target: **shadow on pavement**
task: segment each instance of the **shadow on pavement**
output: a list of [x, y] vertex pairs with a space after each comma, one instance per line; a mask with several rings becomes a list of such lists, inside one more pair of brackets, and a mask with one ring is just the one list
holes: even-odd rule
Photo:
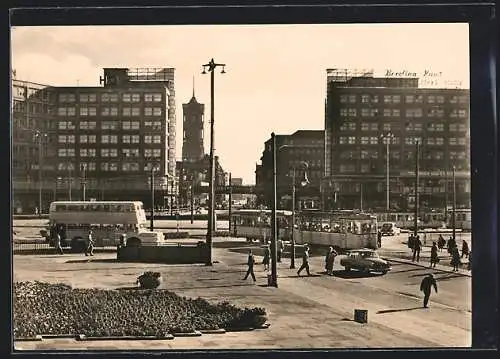
[[361, 278], [378, 277], [384, 275], [381, 273], [374, 273], [372, 272], [368, 273], [360, 271], [353, 270], [349, 271], [341, 270], [338, 270], [334, 271], [334, 277], [338, 277], [344, 279]]
[[377, 311], [376, 314], [382, 314], [398, 312], [409, 311], [420, 309], [422, 309], [421, 305], [420, 307], [403, 308], [401, 309], [392, 309]]
[[454, 278], [461, 278], [465, 277], [461, 274], [452, 274], [448, 275], [436, 278], [436, 281], [445, 281], [450, 280]]
[[223, 285], [211, 285], [195, 287], [196, 286], [188, 287], [169, 287], [168, 291], [183, 290], [202, 289], [220, 288], [224, 288], [239, 287], [252, 286], [253, 284], [251, 283], [249, 284], [243, 284]]
[[416, 268], [409, 269], [397, 271], [391, 271], [387, 273], [390, 273], [394, 274], [398, 273], [402, 273], [416, 271], [420, 271], [425, 269], [423, 268], [420, 267]]

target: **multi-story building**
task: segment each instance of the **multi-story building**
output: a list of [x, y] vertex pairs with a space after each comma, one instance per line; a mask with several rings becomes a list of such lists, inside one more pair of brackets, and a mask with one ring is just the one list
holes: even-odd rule
[[182, 161], [189, 162], [198, 162], [204, 155], [204, 105], [198, 102], [195, 96], [194, 85], [192, 97], [188, 103], [183, 105], [183, 133], [182, 156]]
[[332, 188], [327, 194], [330, 205], [339, 208], [360, 208], [362, 200], [364, 209], [386, 209], [387, 165], [387, 154], [389, 154], [389, 189], [391, 210], [409, 210], [414, 200], [414, 191], [417, 145], [419, 156], [419, 207], [441, 209], [451, 205], [452, 191], [452, 168], [455, 167], [457, 207], [470, 207], [469, 122], [469, 91], [464, 89], [440, 88], [419, 88], [419, 78], [404, 78], [374, 77], [372, 72], [363, 73], [345, 70], [328, 70], [325, 124], [325, 181], [331, 184]]
[[168, 183], [175, 179], [175, 113], [174, 68], [138, 69], [116, 68], [104, 68], [104, 76], [100, 78], [101, 87], [51, 87], [51, 105], [54, 109], [47, 122], [46, 131], [49, 143], [54, 144], [42, 159], [48, 166], [43, 174], [42, 189], [43, 203], [47, 203], [54, 199], [82, 199], [84, 185], [86, 190], [86, 199], [101, 198], [108, 200], [130, 199], [141, 200], [150, 207], [150, 178], [151, 168], [155, 169], [155, 188], [157, 205], [163, 201], [162, 196], [168, 196], [172, 200], [175, 196]]
[[[291, 208], [292, 181], [294, 168], [296, 176], [296, 185], [305, 175], [310, 182], [306, 187], [296, 186], [296, 195], [297, 205], [316, 208], [321, 207], [321, 190], [324, 167], [324, 130], [299, 130], [290, 135], [276, 135], [277, 189], [277, 200], [280, 208]], [[260, 189], [258, 203], [270, 207], [272, 197], [272, 139], [270, 138], [265, 143], [260, 165], [256, 164], [256, 187]]]
[[45, 85], [13, 79], [11, 92], [12, 118], [12, 181], [17, 190], [13, 193], [12, 204], [14, 212], [32, 212], [39, 207], [39, 197], [32, 194], [40, 189], [39, 183], [45, 172], [53, 170], [50, 164], [44, 161], [48, 153], [53, 153], [53, 143], [48, 135], [49, 128], [54, 119], [55, 111], [55, 94], [53, 88]]

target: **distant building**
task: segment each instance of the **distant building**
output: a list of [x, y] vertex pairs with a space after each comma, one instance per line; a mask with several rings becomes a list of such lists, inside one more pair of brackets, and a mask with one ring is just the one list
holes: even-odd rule
[[[277, 198], [280, 208], [291, 208], [291, 203], [293, 167], [295, 168], [296, 178], [296, 184], [299, 184], [301, 178], [304, 178], [304, 170], [307, 166], [305, 173], [310, 183], [306, 187], [296, 186], [296, 205], [311, 208], [321, 208], [321, 181], [324, 170], [324, 130], [299, 130], [290, 135], [276, 135], [277, 179]], [[271, 206], [272, 190], [272, 163], [271, 138], [265, 142], [260, 164], [256, 164], [256, 187], [262, 190], [257, 202], [266, 206]]]
[[[134, 199], [143, 201], [146, 206], [150, 206], [150, 167], [157, 168], [155, 176], [156, 206], [161, 206], [165, 194], [172, 202], [176, 195], [176, 184], [172, 191], [170, 183], [175, 177], [175, 138], [176, 134], [174, 68], [135, 69], [121, 68], [104, 68], [104, 76], [100, 78], [101, 87], [48, 87], [47, 122], [44, 128], [50, 145], [43, 157], [44, 166], [42, 189], [43, 202], [47, 205], [52, 200], [82, 199], [82, 186], [86, 186], [86, 198], [102, 198], [106, 200]], [[38, 187], [38, 180], [30, 175], [29, 179], [14, 182], [14, 193], [26, 186]], [[30, 204], [37, 195], [32, 190], [24, 201]], [[31, 102], [35, 97], [30, 95], [26, 101]]]
[[[208, 154], [205, 154], [202, 158], [195, 162], [185, 161], [177, 161], [177, 168], [179, 188], [179, 207], [189, 207], [193, 199], [195, 206], [208, 204], [208, 187], [210, 178], [209, 171], [210, 158]], [[215, 156], [214, 160], [215, 164], [215, 178], [214, 182], [216, 187], [221, 187], [226, 185], [226, 181], [224, 169], [222, 167], [218, 156]], [[216, 195], [215, 201], [216, 205], [221, 205], [224, 199], [224, 195]], [[195, 191], [191, 192], [191, 187], [197, 188], [202, 187], [206, 188], [206, 193], [196, 193]]]
[[[385, 209], [386, 205], [387, 141], [389, 141], [390, 209], [395, 210], [410, 210], [414, 201], [414, 188], [417, 140], [419, 145], [420, 186], [419, 191], [421, 209], [444, 209], [447, 201], [451, 206], [453, 188], [451, 180], [452, 166], [456, 169], [457, 207], [470, 207], [469, 116], [469, 91], [464, 89], [440, 88], [419, 88], [419, 78], [373, 77], [373, 73], [363, 73], [347, 70], [327, 70], [327, 90], [325, 122], [325, 164], [324, 173], [325, 181], [333, 190], [327, 194], [329, 206], [333, 208], [360, 208], [362, 195], [364, 209]], [[383, 138], [392, 133], [392, 139]]]
[[203, 158], [205, 152], [204, 149], [204, 104], [198, 103], [198, 102], [195, 96], [194, 83], [193, 85], [193, 92], [192, 97], [188, 103], [183, 105], [183, 133], [182, 156], [182, 161], [187, 162], [196, 162]]

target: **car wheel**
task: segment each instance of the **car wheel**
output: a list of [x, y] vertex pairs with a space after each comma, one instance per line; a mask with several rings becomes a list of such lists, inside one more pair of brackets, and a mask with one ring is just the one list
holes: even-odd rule
[[345, 266], [345, 271], [348, 272], [352, 269], [348, 266]]
[[381, 272], [383, 276], [384, 275], [388, 273], [389, 272], [385, 270]]

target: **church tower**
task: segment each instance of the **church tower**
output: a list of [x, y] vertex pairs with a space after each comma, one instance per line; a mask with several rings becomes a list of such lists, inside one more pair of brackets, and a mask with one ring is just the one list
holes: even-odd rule
[[183, 105], [183, 134], [182, 157], [182, 161], [187, 162], [195, 162], [200, 160], [204, 155], [204, 104], [198, 103], [195, 95], [194, 76], [193, 78], [193, 90], [192, 97], [188, 103]]

